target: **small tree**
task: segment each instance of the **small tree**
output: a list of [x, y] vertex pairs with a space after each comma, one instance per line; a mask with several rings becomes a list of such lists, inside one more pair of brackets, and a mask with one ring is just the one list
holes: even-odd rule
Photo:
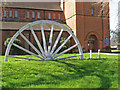
[[111, 30], [111, 34], [112, 33], [116, 35], [116, 42], [119, 46], [120, 44], [120, 30], [118, 29], [114, 30], [116, 31]]
[[120, 32], [118, 32], [117, 35], [116, 43], [119, 45], [120, 45]]
[[[11, 54], [20, 54], [22, 51], [16, 47], [12, 45], [11, 50]], [[14, 42], [16, 44], [20, 46], [21, 46], [21, 41], [19, 39], [15, 39]], [[5, 42], [4, 43], [4, 44], [6, 48], [9, 42], [10, 42], [11, 38], [7, 38]]]

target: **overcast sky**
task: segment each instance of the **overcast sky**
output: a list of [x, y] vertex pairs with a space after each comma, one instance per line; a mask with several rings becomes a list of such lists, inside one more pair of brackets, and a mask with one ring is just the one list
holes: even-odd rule
[[118, 3], [120, 0], [109, 0], [110, 2], [110, 28], [111, 30], [115, 30], [116, 27], [118, 23]]

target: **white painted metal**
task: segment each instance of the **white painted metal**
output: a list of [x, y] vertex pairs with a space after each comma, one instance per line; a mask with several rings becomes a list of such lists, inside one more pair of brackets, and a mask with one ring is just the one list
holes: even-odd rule
[[44, 57], [45, 57], [44, 54], [43, 48], [42, 47], [34, 31], [32, 28], [31, 24], [30, 26], [30, 29], [37, 43], [39, 48], [42, 53], [42, 54], [39, 52], [40, 55]]
[[98, 57], [100, 60], [100, 49], [98, 49]]
[[17, 37], [18, 37], [19, 33], [20, 33], [26, 29], [30, 27], [27, 25], [23, 27], [18, 31], [17, 32], [12, 38], [9, 43], [6, 50], [5, 55], [5, 61], [8, 61], [8, 55], [9, 55], [12, 44]]
[[[70, 58], [78, 56], [81, 56], [81, 59], [83, 59], [83, 54], [81, 46], [78, 40], [75, 36], [71, 30], [70, 30], [65, 26], [57, 22], [46, 20], [39, 20], [41, 21], [36, 21], [32, 23], [30, 23], [23, 27], [13, 36], [8, 45], [6, 50], [5, 57], [5, 61], [8, 61], [8, 57], [18, 58], [30, 60], [50, 60], [63, 59]], [[21, 57], [13, 56], [14, 55], [9, 55], [10, 50], [12, 45], [13, 45], [22, 50], [28, 53], [37, 57], [39, 59], [33, 59]], [[20, 35], [28, 44], [29, 45], [36, 51], [38, 55], [37, 55], [34, 53], [26, 49], [21, 46], [18, 45], [14, 43], [14, 40]], [[35, 40], [36, 41], [38, 46], [40, 50], [38, 50], [25, 36], [21, 33], [25, 30], [28, 29], [29, 27], [31, 31]], [[38, 38], [35, 33], [32, 27], [35, 25], [39, 24], [38, 25], [42, 24], [41, 25], [41, 29], [40, 29], [42, 34], [43, 44], [43, 48], [41, 45], [38, 39]], [[49, 44], [47, 47], [46, 43], [47, 43], [45, 38], [45, 34], [43, 24], [52, 24], [51, 26], [51, 30], [49, 40]], [[57, 58], [61, 55], [65, 53], [74, 48], [77, 47], [78, 47], [79, 53], [78, 55], [70, 56], [61, 58]], [[72, 36], [76, 44], [63, 51], [58, 54], [57, 54], [61, 49], [67, 42]], [[61, 45], [62, 46], [59, 46], [56, 50], [56, 47], [58, 43], [59, 42], [63, 32], [63, 30], [67, 31], [70, 35]], [[55, 42], [53, 42], [53, 37], [54, 27], [55, 25], [61, 28], [62, 28]], [[52, 45], [53, 43], [53, 47]], [[43, 49], [44, 47], [44, 51]]]
[[53, 56], [59, 52], [59, 51], [66, 43], [72, 36], [71, 34], [62, 44], [55, 52], [54, 54], [53, 52]]
[[49, 39], [48, 52], [50, 55], [50, 52], [52, 44], [52, 40], [53, 34], [54, 25], [53, 23], [51, 30], [50, 36]]
[[77, 46], [79, 44], [76, 44], [74, 45], [60, 53], [53, 58], [56, 58], [61, 55], [67, 52]]
[[92, 50], [90, 50], [90, 59], [92, 59]]
[[51, 51], [51, 55], [53, 53], [58, 43], [58, 41], [59, 41], [63, 31], [63, 29], [62, 29], [59, 34], [57, 38], [53, 47]]
[[35, 50], [38, 54], [42, 56], [40, 52], [29, 40], [21, 33], [20, 32], [20, 37], [21, 35], [23, 39]]
[[81, 56], [80, 59], [83, 59], [83, 55], [83, 54], [79, 56]]
[[41, 27], [42, 37], [44, 46], [45, 54], [46, 56], [47, 54], [47, 49], [45, 36], [43, 25], [43, 24], [42, 22]]
[[28, 50], [14, 43], [13, 44], [14, 46], [26, 52], [39, 58], [44, 59], [42, 58]]
[[72, 55], [74, 56], [70, 56], [61, 58], [57, 58], [58, 60], [63, 59], [74, 58], [72, 57], [82, 56], [80, 55]]

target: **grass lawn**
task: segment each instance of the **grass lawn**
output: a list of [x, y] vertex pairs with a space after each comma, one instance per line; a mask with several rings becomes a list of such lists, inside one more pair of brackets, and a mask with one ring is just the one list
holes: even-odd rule
[[[101, 55], [102, 58], [101, 59], [97, 59], [97, 54], [93, 54], [93, 59], [90, 60], [89, 58], [89, 54], [84, 54], [84, 60], [80, 60], [79, 57], [78, 57], [71, 59], [62, 60], [52, 61], [34, 61], [20, 60], [12, 58], [10, 58], [9, 62], [2, 62], [2, 82], [3, 88], [118, 88], [118, 56], [108, 55]], [[26, 57], [31, 57], [33, 56], [26, 55]], [[65, 54], [63, 55], [67, 56], [70, 54]]]
[[111, 52], [118, 53], [120, 54], [120, 50], [111, 50]]
[[120, 52], [120, 50], [112, 50], [112, 52]]

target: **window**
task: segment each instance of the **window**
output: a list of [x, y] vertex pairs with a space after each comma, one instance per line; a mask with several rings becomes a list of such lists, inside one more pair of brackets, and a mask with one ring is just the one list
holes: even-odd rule
[[54, 12], [54, 19], [56, 19], [56, 14]]
[[58, 19], [60, 19], [61, 15], [60, 13], [58, 16]]
[[4, 17], [8, 16], [7, 15], [7, 13], [5, 9], [4, 11]]
[[51, 13], [49, 13], [48, 19], [51, 19]]
[[18, 13], [19, 12], [15, 11], [15, 17], [18, 17]]
[[40, 19], [40, 12], [37, 12], [37, 18]]
[[32, 12], [32, 18], [35, 18], [35, 12]]
[[28, 11], [27, 14], [27, 18], [31, 17], [30, 16]]
[[94, 15], [93, 9], [91, 9], [91, 15]]
[[12, 17], [12, 11], [9, 11], [9, 17]]

